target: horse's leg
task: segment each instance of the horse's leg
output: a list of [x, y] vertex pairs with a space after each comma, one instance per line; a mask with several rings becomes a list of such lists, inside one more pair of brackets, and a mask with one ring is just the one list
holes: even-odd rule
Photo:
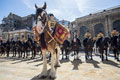
[[34, 48], [34, 59], [36, 56], [36, 50]]
[[13, 54], [12, 58], [13, 57], [15, 56], [14, 51], [12, 48]]
[[92, 55], [92, 50], [91, 53], [91, 60], [93, 60]]
[[88, 60], [88, 52], [86, 52], [85, 55], [86, 60]]
[[61, 48], [57, 47], [56, 58], [55, 68], [56, 67], [60, 67], [60, 63], [59, 59], [60, 53], [60, 49]]
[[119, 51], [118, 53], [118, 62], [119, 60]]
[[65, 50], [65, 55], [67, 60], [67, 56], [68, 50]]
[[104, 55], [103, 57], [104, 51], [105, 50], [101, 50], [101, 60], [104, 61]]
[[93, 53], [96, 54], [95, 51], [96, 53], [95, 48], [95, 47], [93, 47]]
[[83, 50], [85, 51], [85, 59], [88, 60], [88, 49]]
[[43, 60], [43, 68], [41, 74], [38, 76], [41, 78], [46, 78], [47, 76], [47, 63], [46, 54], [46, 50], [42, 50]]
[[9, 57], [9, 51], [7, 49], [7, 57]]
[[32, 55], [31, 53], [32, 56], [31, 57], [32, 60], [33, 56], [33, 50], [31, 50]]
[[23, 51], [24, 55], [23, 54], [23, 58], [25, 58], [25, 51]]
[[96, 49], [96, 53], [99, 53], [99, 49], [97, 47]]
[[95, 46], [94, 50], [95, 52], [93, 53], [97, 54], [97, 48]]
[[16, 49], [14, 50], [15, 56], [16, 58]]
[[29, 51], [27, 50], [25, 51], [26, 55], [26, 59], [29, 55]]
[[69, 48], [67, 51], [66, 57], [67, 55], [67, 59], [69, 59]]
[[107, 51], [108, 56], [110, 52], [110, 48], [108, 46]]
[[107, 48], [105, 51], [106, 59], [106, 61], [108, 61], [108, 57], [106, 56], [108, 56], [107, 52], [108, 53], [107, 49], [108, 50]]
[[77, 61], [79, 59], [78, 55], [79, 51], [77, 49], [76, 53], [77, 51]]
[[62, 48], [61, 52], [62, 50], [62, 61], [64, 58], [63, 52], [64, 52]]
[[20, 57], [20, 53], [17, 49], [18, 57], [19, 59]]
[[54, 67], [55, 63], [55, 51], [51, 51], [53, 50], [49, 51], [51, 52], [51, 69], [49, 75], [50, 78], [56, 78], [56, 72]]
[[32, 51], [32, 57], [30, 57], [34, 59], [36, 55], [36, 53], [34, 49], [30, 51]]
[[76, 59], [76, 57], [75, 59], [76, 53], [74, 49], [74, 61]]
[[117, 61], [119, 61], [119, 52], [117, 50]]
[[116, 59], [116, 49], [113, 49], [114, 59]]
[[8, 52], [8, 58], [9, 56], [9, 50]]

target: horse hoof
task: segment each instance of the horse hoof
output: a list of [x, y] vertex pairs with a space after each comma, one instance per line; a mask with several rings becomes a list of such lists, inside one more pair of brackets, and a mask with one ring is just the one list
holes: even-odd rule
[[60, 67], [60, 64], [56, 65], [54, 66], [56, 67]]
[[56, 77], [49, 76], [50, 79], [55, 79]]
[[41, 79], [47, 78], [47, 76], [43, 75], [43, 76], [38, 77]]

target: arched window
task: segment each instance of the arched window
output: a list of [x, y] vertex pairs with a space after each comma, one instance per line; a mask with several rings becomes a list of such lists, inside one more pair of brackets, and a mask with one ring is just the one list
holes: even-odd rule
[[79, 39], [83, 40], [84, 38], [84, 36], [88, 29], [86, 26], [82, 26], [80, 29], [80, 32]]
[[104, 33], [104, 27], [102, 23], [98, 23], [100, 24], [96, 24], [94, 27], [94, 29], [95, 35], [96, 37], [99, 32], [99, 31], [103, 31], [101, 32]]
[[114, 29], [115, 27], [120, 34], [120, 20], [117, 20], [113, 22], [113, 27]]

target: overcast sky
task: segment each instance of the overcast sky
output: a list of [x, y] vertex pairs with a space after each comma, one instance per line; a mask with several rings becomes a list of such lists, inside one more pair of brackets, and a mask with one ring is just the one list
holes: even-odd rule
[[114, 7], [120, 5], [120, 0], [0, 0], [0, 21], [1, 21], [3, 17], [7, 17], [10, 12], [11, 12], [20, 16], [26, 16], [30, 14], [35, 14], [35, 6], [34, 8], [35, 3], [40, 7], [42, 7], [45, 1], [47, 4], [47, 9], [46, 9], [48, 13], [53, 13], [59, 20], [63, 20], [61, 19], [72, 21], [76, 19], [74, 18], [76, 18], [87, 15], [94, 12], [109, 8]]

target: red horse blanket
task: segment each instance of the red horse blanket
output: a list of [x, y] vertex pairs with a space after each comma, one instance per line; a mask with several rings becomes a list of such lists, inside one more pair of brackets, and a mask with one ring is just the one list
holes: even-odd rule
[[57, 24], [56, 26], [55, 35], [54, 33], [54, 38], [61, 44], [63, 44], [64, 40], [68, 39], [66, 38], [69, 37], [70, 34], [69, 33], [68, 29], [67, 29], [61, 25], [59, 24]]

